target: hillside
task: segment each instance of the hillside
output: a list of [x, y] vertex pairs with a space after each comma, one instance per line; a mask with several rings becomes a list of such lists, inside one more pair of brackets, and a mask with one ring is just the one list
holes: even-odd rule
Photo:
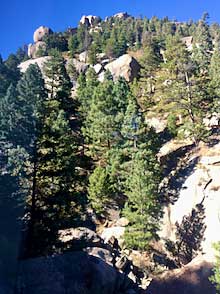
[[55, 32], [50, 28], [41, 25], [33, 34], [33, 43], [28, 45], [28, 50], [20, 49], [5, 60], [0, 59], [0, 132], [1, 196], [0, 209], [2, 216], [1, 226], [8, 222], [8, 230], [4, 229], [0, 242], [4, 258], [0, 263], [0, 273], [5, 270], [7, 277], [4, 282], [0, 277], [0, 293], [13, 293], [13, 286], [19, 294], [50, 293], [141, 294], [205, 293], [214, 294], [219, 284], [219, 261], [217, 257], [220, 239], [219, 229], [220, 215], [220, 69], [220, 26], [216, 24], [209, 25], [206, 14], [197, 22], [185, 22], [171, 21], [167, 18], [135, 18], [125, 13], [119, 13], [104, 20], [97, 16], [82, 16], [77, 28], [69, 28], [63, 32]]

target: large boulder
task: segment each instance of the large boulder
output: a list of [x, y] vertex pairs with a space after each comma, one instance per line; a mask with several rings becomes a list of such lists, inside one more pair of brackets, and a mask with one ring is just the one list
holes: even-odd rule
[[109, 228], [104, 228], [103, 233], [102, 231], [101, 237], [104, 241], [105, 243], [109, 243], [112, 238], [116, 239], [117, 240], [120, 247], [122, 247], [124, 242], [123, 238], [125, 231], [125, 227], [111, 227]]
[[126, 81], [130, 82], [131, 81], [135, 78], [138, 77], [140, 70], [140, 66], [138, 62], [133, 57], [128, 54], [124, 54], [114, 61], [110, 63], [105, 66], [105, 69], [110, 71], [114, 79], [115, 80], [116, 80], [120, 77], [124, 77]]
[[85, 73], [89, 66], [89, 65], [84, 62], [78, 61], [78, 60], [74, 58], [69, 58], [71, 59], [67, 59], [67, 64], [66, 62], [67, 68], [71, 65], [73, 65], [75, 68], [77, 72], [77, 73], [81, 74], [79, 73]]
[[86, 63], [88, 58], [88, 51], [83, 51], [83, 52], [79, 54], [79, 61], [82, 62]]
[[19, 267], [16, 293], [21, 294], [44, 294], [48, 293], [59, 294], [71, 293], [78, 294], [114, 294], [118, 293], [122, 294], [128, 293], [132, 289], [136, 291], [130, 293], [138, 293], [138, 287], [128, 278], [124, 275], [120, 273], [113, 267], [108, 264], [101, 259], [93, 256], [91, 256], [84, 252], [73, 252], [49, 257], [43, 257], [21, 261]]
[[159, 277], [152, 280], [152, 281], [147, 289], [147, 294], [181, 294], [215, 294], [216, 290], [213, 284], [209, 280], [209, 278], [212, 274], [212, 264], [207, 262], [202, 259], [202, 257], [198, 257], [190, 263], [182, 268], [170, 271], [163, 274]]
[[38, 57], [37, 54], [40, 48], [41, 49], [46, 50], [46, 43], [42, 41], [39, 41], [33, 44], [29, 44], [28, 49], [28, 56], [31, 58], [36, 58]]
[[37, 29], [36, 29], [33, 36], [34, 42], [37, 42], [42, 41], [44, 36], [48, 35], [53, 33], [51, 29], [49, 27], [43, 26], [41, 26]]
[[97, 64], [93, 66], [94, 70], [95, 70], [96, 74], [98, 74], [102, 71], [103, 67], [102, 64]]
[[130, 17], [130, 15], [126, 12], [120, 12], [116, 14], [112, 17], [122, 19], [124, 20]]
[[97, 16], [91, 15], [83, 15], [80, 20], [80, 24], [88, 26], [92, 26], [98, 24], [101, 20], [101, 18]]
[[44, 64], [51, 58], [48, 56], [44, 56], [46, 57], [41, 57], [31, 60], [33, 59], [25, 61], [21, 63], [20, 64], [18, 67], [19, 68], [21, 72], [25, 72], [29, 66], [29, 65], [33, 64], [37, 64], [42, 71], [44, 66]]

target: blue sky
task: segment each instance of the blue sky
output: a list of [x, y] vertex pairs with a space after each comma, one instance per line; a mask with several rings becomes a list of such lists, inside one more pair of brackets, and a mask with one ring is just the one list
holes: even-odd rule
[[68, 27], [76, 26], [82, 15], [87, 14], [97, 15], [102, 17], [109, 16], [118, 12], [127, 12], [132, 15], [137, 16], [146, 16], [150, 18], [154, 15], [161, 17], [167, 16], [172, 19], [177, 19], [180, 21], [191, 19], [198, 20], [205, 11], [209, 13], [211, 22], [220, 22], [220, 1], [216, 0], [131, 0], [44, 0], [1, 0], [0, 35], [0, 54], [5, 58], [11, 53], [15, 52], [20, 45], [31, 43], [34, 30], [41, 25], [45, 25], [50, 27], [55, 31], [63, 31]]

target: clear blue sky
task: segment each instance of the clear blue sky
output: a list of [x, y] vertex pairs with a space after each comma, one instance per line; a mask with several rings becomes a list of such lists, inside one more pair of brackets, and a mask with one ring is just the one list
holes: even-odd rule
[[102, 17], [109, 16], [119, 12], [127, 12], [132, 15], [137, 16], [144, 16], [151, 17], [154, 15], [161, 17], [167, 16], [172, 19], [177, 19], [181, 21], [187, 20], [191, 18], [195, 20], [199, 19], [204, 11], [210, 13], [210, 22], [220, 22], [220, 0], [142, 0], [56, 0], [1, 0], [0, 6], [1, 10], [0, 23], [0, 53], [5, 59], [8, 54], [16, 51], [18, 47], [31, 42], [34, 30], [41, 25], [45, 25], [50, 27], [55, 31], [63, 31], [68, 27], [76, 26], [82, 15], [87, 14], [97, 15]]

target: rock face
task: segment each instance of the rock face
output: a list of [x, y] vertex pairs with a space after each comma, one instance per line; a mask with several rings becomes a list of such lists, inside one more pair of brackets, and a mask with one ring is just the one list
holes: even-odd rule
[[70, 58], [72, 59], [68, 59], [67, 62], [67, 69], [70, 64], [74, 65], [75, 68], [77, 72], [77, 73], [81, 74], [79, 73], [85, 73], [89, 66], [89, 65], [84, 62], [81, 62], [74, 58]]
[[101, 238], [105, 241], [103, 242], [107, 243], [111, 240], [109, 239], [116, 238], [114, 239], [118, 240], [120, 246], [122, 246], [123, 242], [123, 236], [125, 232], [125, 227], [111, 227], [109, 228], [105, 228], [102, 233], [101, 236]]
[[45, 26], [40, 26], [34, 33], [33, 38], [35, 43], [43, 40], [44, 35], [45, 36], [53, 33], [51, 29]]
[[31, 63], [32, 64], [37, 64], [40, 68], [42, 71], [44, 64], [51, 58], [48, 56], [44, 56], [46, 57], [40, 57], [33, 60], [28, 60], [24, 62], [21, 63], [18, 67], [19, 67], [21, 72], [25, 72]]
[[56, 256], [36, 258], [20, 262], [18, 277], [17, 292], [19, 294], [44, 294], [48, 293], [59, 294], [71, 293], [78, 294], [92, 294], [90, 293], [99, 294], [125, 294], [132, 290], [134, 294], [139, 292], [137, 287], [131, 280], [120, 273], [114, 268], [99, 258], [89, 255], [83, 252], [74, 252]]
[[116, 14], [113, 16], [113, 17], [125, 20], [126, 19], [131, 16], [126, 12], [121, 12]]
[[85, 227], [80, 227], [76, 228], [72, 228], [63, 230], [61, 230], [58, 232], [59, 236], [59, 240], [64, 243], [75, 241], [73, 242], [81, 242], [83, 246], [85, 244], [87, 245], [85, 246], [98, 247], [102, 247], [103, 243], [103, 240], [93, 231]]
[[115, 80], [119, 78], [120, 76], [125, 78], [128, 82], [132, 81], [134, 78], [138, 76], [140, 70], [140, 66], [136, 60], [128, 54], [124, 54], [114, 61], [110, 63], [105, 66], [105, 69], [110, 71], [113, 76], [113, 77]]
[[95, 256], [101, 259], [107, 263], [111, 265], [113, 265], [114, 261], [114, 258], [112, 254], [109, 250], [103, 248], [97, 247], [87, 247], [87, 248], [83, 250], [88, 253], [90, 255]]
[[84, 16], [86, 15], [83, 15], [80, 20], [80, 24], [86, 25], [89, 26], [94, 26], [92, 25], [96, 24], [101, 21], [101, 18], [97, 16], [90, 15]]
[[98, 74], [101, 72], [102, 68], [103, 68], [101, 64], [97, 64], [93, 66], [94, 69], [97, 75]]
[[191, 170], [188, 166], [182, 174], [182, 183], [180, 188], [179, 186], [179, 193], [177, 201], [173, 205], [171, 204], [166, 208], [165, 212], [163, 229], [160, 236], [175, 241], [175, 222], [181, 223], [184, 216], [188, 216], [198, 204], [203, 204], [204, 208], [204, 218], [203, 222], [206, 227], [204, 234], [204, 239], [201, 244], [202, 249], [205, 255], [206, 260], [214, 261], [215, 252], [212, 246], [213, 243], [220, 240], [220, 230], [214, 229], [220, 227], [220, 181], [219, 183], [220, 175], [220, 143], [212, 147], [201, 146], [199, 151], [192, 155], [188, 161], [189, 167], [191, 164]]
[[200, 258], [194, 260], [183, 268], [170, 271], [164, 274], [160, 277], [152, 281], [147, 289], [147, 294], [159, 294], [157, 293], [164, 294], [187, 294], [185, 293], [192, 294], [215, 294], [216, 292], [214, 285], [209, 281], [209, 278], [212, 273], [212, 264], [205, 261]]
[[46, 48], [46, 43], [42, 41], [39, 41], [33, 44], [29, 44], [28, 49], [28, 56], [32, 58], [37, 58], [37, 53], [39, 49], [41, 49], [45, 50]]
[[189, 51], [192, 51], [193, 47], [193, 37], [191, 36], [187, 36], [189, 37], [185, 37], [181, 38], [182, 42], [184, 43]]
[[86, 63], [88, 58], [88, 53], [89, 52], [85, 51], [79, 54], [79, 61], [82, 62]]

